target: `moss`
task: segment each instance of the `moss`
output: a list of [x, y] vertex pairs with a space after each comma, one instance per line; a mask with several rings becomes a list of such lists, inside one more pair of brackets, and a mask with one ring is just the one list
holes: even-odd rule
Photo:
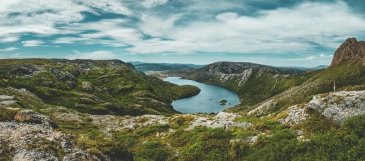
[[188, 115], [179, 115], [181, 116], [174, 117], [170, 120], [170, 124], [172, 124], [172, 128], [175, 129], [180, 129], [187, 128], [189, 126], [190, 122], [192, 122], [193, 121], [195, 117]]
[[30, 143], [28, 143], [26, 148], [29, 150], [34, 150], [42, 152], [53, 152], [56, 156], [57, 158], [61, 160], [65, 154], [65, 152], [63, 151], [61, 146], [60, 143], [54, 142], [56, 141], [51, 141], [44, 138], [33, 138]]

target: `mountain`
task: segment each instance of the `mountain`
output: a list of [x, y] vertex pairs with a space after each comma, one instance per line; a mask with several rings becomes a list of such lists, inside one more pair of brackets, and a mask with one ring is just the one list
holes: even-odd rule
[[142, 72], [153, 71], [161, 71], [178, 70], [184, 69], [197, 68], [202, 67], [202, 65], [188, 64], [182, 64], [164, 63], [153, 63], [135, 62], [131, 62], [132, 66], [133, 64], [137, 70]]
[[291, 87], [298, 85], [307, 80], [311, 75], [300, 69], [294, 68], [274, 67], [252, 63], [240, 62], [218, 62], [207, 65], [201, 68], [167, 72], [171, 75], [180, 76], [206, 83], [222, 86], [235, 91], [239, 96], [243, 105], [253, 105], [270, 97], [280, 93]]
[[[359, 42], [353, 38], [348, 39], [336, 50], [331, 66], [323, 70], [313, 73], [310, 78], [299, 85], [291, 88], [281, 93], [259, 103], [254, 106], [252, 110], [248, 114], [259, 115], [280, 111], [292, 105], [302, 103], [310, 100], [313, 95], [323, 93], [330, 92], [334, 90], [334, 82], [336, 86], [336, 90], [361, 90], [365, 89], [365, 70], [363, 67], [363, 58], [365, 54], [364, 50], [364, 42], [360, 41]], [[249, 109], [241, 106], [239, 109]]]
[[62, 106], [82, 112], [93, 114], [139, 115], [144, 114], [171, 114], [175, 112], [170, 103], [175, 99], [193, 95], [200, 91], [196, 87], [190, 86], [179, 86], [165, 82], [153, 77], [147, 76], [136, 70], [131, 64], [123, 62], [119, 60], [62, 60], [34, 59], [12, 60], [9, 59], [5, 60], [0, 60], [0, 89], [8, 92], [10, 88], [25, 89], [36, 95], [47, 104], [53, 105]]
[[354, 64], [354, 63], [362, 65], [365, 65], [365, 41], [357, 41], [357, 39], [355, 38], [349, 38], [337, 49], [334, 55], [334, 57], [332, 61], [331, 66], [337, 66], [345, 63], [350, 64]]
[[280, 111], [292, 105], [304, 102], [310, 100], [313, 95], [333, 91], [333, 85], [336, 81], [337, 90], [358, 90], [365, 89], [365, 70], [363, 67], [364, 64], [365, 46], [363, 41], [358, 41], [354, 38], [348, 38], [336, 51], [330, 67], [317, 70], [307, 70], [295, 68], [285, 68], [273, 67], [251, 63], [229, 62], [218, 62], [196, 69], [183, 70], [170, 72], [170, 75], [182, 76], [186, 78], [195, 80], [206, 83], [222, 86], [235, 91], [239, 96], [241, 100], [241, 105], [228, 110], [256, 115], [261, 115]]
[[318, 65], [320, 66], [316, 66], [309, 69], [317, 70], [320, 69], [325, 69], [329, 67], [328, 65]]

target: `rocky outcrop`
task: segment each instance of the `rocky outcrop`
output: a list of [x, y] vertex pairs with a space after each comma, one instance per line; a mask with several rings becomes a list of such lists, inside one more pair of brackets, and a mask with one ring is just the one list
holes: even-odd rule
[[60, 160], [67, 161], [99, 161], [107, 158], [99, 158], [77, 147], [73, 140], [73, 137], [54, 130], [51, 125], [52, 123], [48, 122], [48, 117], [35, 112], [30, 110], [21, 110], [14, 119], [21, 122], [0, 122], [0, 143], [7, 143], [6, 148], [8, 148], [10, 152], [8, 157], [12, 158], [13, 161], [56, 161]]
[[17, 102], [14, 100], [14, 96], [0, 95], [0, 107], [3, 106], [8, 106], [13, 104]]
[[306, 113], [306, 106], [304, 105], [295, 105], [290, 107], [289, 107], [287, 111], [285, 111], [287, 115], [285, 118], [278, 120], [283, 124], [284, 124], [292, 126], [297, 125], [303, 122], [307, 119], [308, 119], [309, 115], [310, 114]]
[[19, 111], [18, 111], [14, 117], [14, 120], [21, 123], [26, 123], [39, 124], [43, 124], [47, 126], [51, 126], [55, 127], [56, 126], [54, 122], [47, 116], [42, 115], [31, 110], [24, 109]]
[[323, 115], [323, 116], [332, 120], [336, 123], [341, 124], [347, 119], [354, 116], [361, 115], [365, 115], [365, 91], [341, 91], [337, 92], [334, 92], [323, 94], [313, 96], [312, 100], [305, 104], [295, 105], [288, 108], [287, 110], [281, 113], [287, 113], [285, 117], [279, 120], [281, 123], [292, 126], [297, 125], [303, 122], [311, 116], [307, 113], [308, 109], [312, 109], [318, 112]]
[[230, 129], [234, 127], [242, 128], [246, 129], [251, 127], [252, 125], [252, 123], [244, 122], [236, 122], [235, 119], [240, 116], [239, 115], [234, 113], [231, 113], [221, 112], [212, 118], [202, 117], [196, 117], [195, 119], [190, 125], [188, 129], [192, 129], [198, 126], [203, 126], [211, 128], [219, 128]]
[[92, 91], [93, 89], [92, 83], [90, 82], [83, 81], [82, 83], [82, 87], [81, 88], [85, 91]]
[[338, 66], [336, 65], [347, 63], [347, 64], [354, 63], [360, 63], [361, 65], [365, 65], [365, 42], [363, 41], [357, 41], [357, 39], [355, 38], [349, 38], [337, 49], [334, 55], [334, 57], [332, 61], [331, 66]]
[[365, 91], [341, 91], [339, 92], [334, 92], [327, 94], [323, 94], [314, 96], [312, 100], [307, 104], [307, 107], [315, 110], [319, 112], [326, 117], [331, 119], [338, 123], [342, 123], [348, 118], [358, 115], [364, 115], [365, 113]]

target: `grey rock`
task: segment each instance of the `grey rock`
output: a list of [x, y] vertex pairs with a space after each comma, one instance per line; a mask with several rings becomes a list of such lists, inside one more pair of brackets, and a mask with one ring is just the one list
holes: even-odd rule
[[312, 100], [307, 104], [308, 108], [314, 109], [315, 110], [319, 112], [326, 117], [331, 119], [338, 123], [342, 123], [348, 118], [358, 115], [364, 115], [365, 113], [365, 91], [342, 91], [338, 92], [334, 92], [327, 94], [323, 94], [314, 96]]
[[280, 119], [279, 122], [283, 123], [281, 124], [286, 124], [292, 126], [296, 125], [303, 122], [307, 119], [308, 119], [309, 116], [310, 115], [306, 113], [306, 106], [304, 105], [295, 105], [288, 108], [287, 113], [288, 114], [284, 119]]

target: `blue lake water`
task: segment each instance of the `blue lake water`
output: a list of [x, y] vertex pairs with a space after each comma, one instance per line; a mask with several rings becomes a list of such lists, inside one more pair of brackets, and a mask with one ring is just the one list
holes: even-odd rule
[[[218, 86], [210, 85], [187, 79], [183, 79], [179, 77], [168, 77], [163, 80], [165, 81], [179, 85], [192, 85], [198, 87], [202, 91], [198, 95], [187, 98], [177, 100], [173, 101], [172, 105], [174, 108], [176, 110], [183, 113], [195, 113], [202, 112], [207, 113], [216, 112], [214, 113], [220, 112], [226, 108], [232, 107], [239, 104], [240, 102], [238, 95], [232, 91]], [[227, 100], [227, 103], [224, 105], [220, 105], [220, 100]]]

